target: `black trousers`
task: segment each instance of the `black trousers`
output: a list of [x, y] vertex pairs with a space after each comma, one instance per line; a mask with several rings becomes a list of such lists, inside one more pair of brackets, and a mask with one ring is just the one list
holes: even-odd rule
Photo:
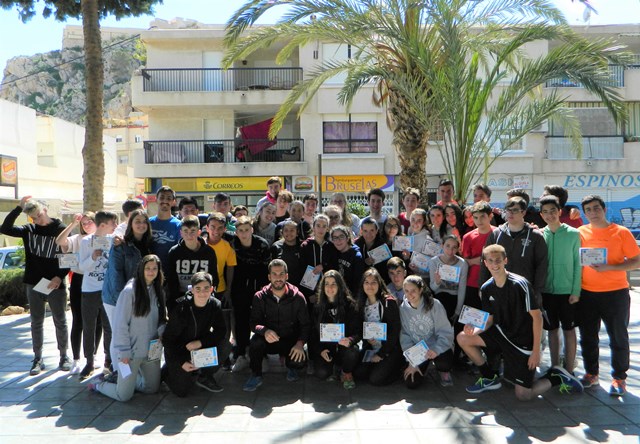
[[[435, 365], [437, 370], [441, 372], [448, 372], [451, 370], [453, 363], [453, 353], [451, 349], [450, 349], [445, 352], [437, 356], [433, 361]], [[415, 374], [413, 380], [410, 378], [405, 379], [405, 384], [407, 388], [411, 389], [415, 389], [419, 387], [423, 383], [424, 377], [419, 375], [420, 374]], [[418, 367], [426, 377], [426, 371], [431, 361], [432, 360], [427, 360]]]
[[272, 343], [267, 342], [263, 335], [259, 334], [255, 334], [251, 337], [249, 349], [250, 367], [253, 375], [262, 376], [262, 359], [268, 354], [278, 354], [285, 357], [285, 366], [289, 369], [293, 369], [298, 370], [303, 369], [306, 365], [306, 360], [304, 357], [302, 362], [294, 362], [289, 356], [291, 349], [296, 343], [298, 339], [295, 335], [288, 337], [280, 337], [279, 341]]
[[323, 381], [333, 374], [334, 365], [338, 366], [346, 373], [352, 373], [360, 360], [360, 353], [357, 346], [345, 347], [336, 343], [329, 351], [329, 355], [332, 359], [329, 363], [323, 359], [319, 354], [327, 347], [321, 346], [313, 358], [314, 364], [314, 375]]

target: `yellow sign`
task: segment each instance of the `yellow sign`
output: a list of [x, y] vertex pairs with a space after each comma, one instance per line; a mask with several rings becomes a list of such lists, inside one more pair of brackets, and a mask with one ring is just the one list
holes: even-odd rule
[[394, 177], [383, 175], [367, 175], [357, 176], [322, 176], [322, 188], [323, 192], [345, 192], [347, 193], [360, 192], [364, 193], [373, 188], [380, 188], [384, 191], [394, 191]]
[[17, 159], [14, 157], [2, 156], [0, 159], [0, 185], [17, 185]]
[[217, 193], [218, 192], [236, 192], [259, 191], [265, 191], [267, 188], [267, 182], [270, 177], [220, 177], [216, 178], [196, 178], [196, 191]]

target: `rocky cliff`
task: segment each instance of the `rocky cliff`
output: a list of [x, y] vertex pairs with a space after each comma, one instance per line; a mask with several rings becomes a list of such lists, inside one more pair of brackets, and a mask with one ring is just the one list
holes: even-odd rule
[[[34, 109], [41, 113], [84, 125], [86, 110], [83, 49], [79, 47], [71, 47], [46, 53], [12, 58], [7, 62], [0, 92], [0, 98], [15, 102]], [[103, 41], [104, 71], [104, 117], [105, 123], [117, 121], [126, 118], [131, 110], [131, 93], [130, 80], [134, 71], [144, 64], [146, 55], [143, 47], [138, 38], [120, 38]]]

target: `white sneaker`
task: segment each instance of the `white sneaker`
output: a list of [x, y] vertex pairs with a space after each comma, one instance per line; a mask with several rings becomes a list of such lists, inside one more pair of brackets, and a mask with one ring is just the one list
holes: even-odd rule
[[264, 357], [262, 363], [262, 373], [266, 373], [269, 372], [270, 368], [269, 359], [266, 357]]
[[70, 374], [79, 374], [82, 369], [82, 367], [80, 363], [80, 360], [73, 360], [72, 369], [71, 367]]
[[239, 356], [232, 367], [232, 372], [236, 373], [240, 372], [249, 366], [249, 364], [248, 359], [244, 356]]

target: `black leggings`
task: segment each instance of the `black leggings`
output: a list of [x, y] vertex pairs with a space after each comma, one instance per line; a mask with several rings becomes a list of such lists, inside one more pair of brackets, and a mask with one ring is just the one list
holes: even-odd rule
[[[80, 351], [82, 340], [82, 330], [81, 293], [83, 274], [77, 273], [73, 273], [70, 286], [70, 306], [72, 314], [72, 321], [70, 337], [73, 359], [78, 361], [80, 358]], [[96, 332], [94, 346], [97, 351], [102, 335], [102, 323], [100, 318], [97, 319]]]
[[352, 373], [358, 364], [360, 357], [358, 346], [346, 347], [336, 344], [336, 346], [329, 350], [329, 354], [332, 360], [329, 362], [325, 361], [320, 354], [327, 347], [321, 346], [314, 358], [314, 369], [315, 376], [322, 380], [326, 379], [333, 374], [334, 365], [338, 365], [344, 373]]
[[[401, 349], [399, 343], [388, 356], [378, 363], [367, 362], [369, 363], [360, 362], [354, 371], [354, 375], [357, 380], [368, 380], [371, 385], [375, 386], [379, 386], [391, 384], [399, 378], [404, 360]], [[362, 350], [360, 360], [361, 361], [366, 350]]]
[[[433, 361], [436, 367], [439, 372], [448, 372], [451, 370], [453, 363], [453, 353], [451, 349], [448, 349], [447, 351], [437, 356]], [[423, 383], [424, 377], [417, 373], [415, 373], [413, 380], [407, 377], [404, 381], [407, 388], [412, 389], [416, 389]], [[426, 376], [427, 370], [431, 360], [427, 360], [419, 366], [420, 371]]]

